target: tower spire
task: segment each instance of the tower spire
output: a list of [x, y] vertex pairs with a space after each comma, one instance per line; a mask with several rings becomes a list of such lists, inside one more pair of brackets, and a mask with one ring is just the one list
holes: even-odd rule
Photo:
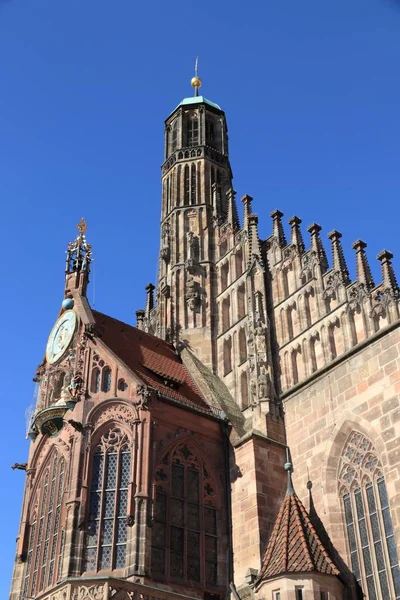
[[195, 72], [194, 76], [191, 80], [191, 84], [195, 91], [194, 92], [194, 96], [197, 97], [198, 95], [198, 91], [202, 84], [201, 80], [198, 76], [198, 57], [196, 57], [195, 64], [194, 72]]
[[65, 267], [66, 281], [66, 293], [75, 288], [79, 289], [84, 296], [86, 293], [86, 289], [89, 279], [90, 265], [92, 258], [92, 246], [87, 243], [85, 233], [87, 230], [87, 225], [83, 216], [77, 225], [78, 235], [74, 241], [69, 243], [66, 252], [66, 263]]

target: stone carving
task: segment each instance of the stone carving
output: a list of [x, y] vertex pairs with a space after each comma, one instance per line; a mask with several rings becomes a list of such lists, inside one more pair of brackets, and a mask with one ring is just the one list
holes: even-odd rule
[[390, 306], [396, 303], [399, 297], [398, 291], [394, 291], [390, 289], [383, 289], [385, 290], [380, 290], [374, 294], [373, 299], [373, 305], [370, 314], [371, 317], [380, 317], [385, 318], [388, 314], [388, 310]]
[[270, 393], [269, 394], [270, 388], [270, 378], [264, 366], [262, 366], [260, 370], [260, 373], [258, 381], [259, 383], [259, 388], [258, 395], [259, 399], [265, 399], [269, 397]]
[[373, 479], [381, 475], [382, 468], [373, 446], [369, 439], [357, 431], [353, 431], [349, 437], [343, 452], [339, 468], [339, 485], [349, 491], [354, 483], [360, 484], [366, 476]]
[[81, 395], [84, 382], [81, 371], [77, 371], [73, 378], [72, 379], [68, 387], [68, 391], [69, 391], [71, 397], [75, 400], [79, 400]]
[[104, 584], [94, 585], [89, 587], [83, 586], [78, 587], [73, 589], [71, 597], [71, 600], [104, 600]]
[[102, 424], [109, 421], [118, 421], [124, 423], [130, 427], [133, 427], [135, 422], [139, 422], [139, 417], [135, 408], [121, 403], [115, 403], [113, 404], [109, 404], [100, 411], [102, 412], [96, 412], [95, 417], [94, 423], [96, 428]]
[[364, 284], [360, 283], [359, 284], [353, 285], [350, 289], [348, 295], [349, 300], [348, 303], [347, 310], [351, 312], [356, 312], [360, 310], [362, 306], [364, 301], [369, 295], [365, 288]]
[[48, 600], [66, 600], [68, 596], [68, 588], [64, 588], [54, 593], [51, 593], [49, 597], [48, 596]]
[[126, 450], [130, 449], [131, 445], [127, 435], [116, 426], [105, 433], [104, 434], [98, 444], [99, 450], [103, 452], [112, 451]]
[[165, 223], [162, 233], [162, 245], [160, 253], [161, 259], [163, 259], [166, 263], [169, 262], [170, 258], [170, 227], [169, 223]]
[[197, 282], [191, 279], [187, 282], [186, 289], [186, 299], [189, 309], [193, 311], [199, 306], [200, 302], [200, 294]]
[[139, 408], [143, 410], [147, 410], [148, 408], [148, 404], [151, 397], [152, 392], [150, 388], [147, 386], [143, 384], [139, 384], [137, 387], [137, 392], [138, 398], [135, 402], [135, 405]]
[[329, 274], [325, 281], [325, 289], [322, 295], [325, 300], [336, 299], [339, 287], [343, 285], [342, 276], [338, 270], [334, 272]]

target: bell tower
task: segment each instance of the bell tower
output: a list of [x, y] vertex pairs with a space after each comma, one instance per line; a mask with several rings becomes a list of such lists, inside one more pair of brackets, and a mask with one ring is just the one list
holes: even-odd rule
[[165, 121], [165, 150], [162, 168], [162, 199], [160, 256], [156, 296], [157, 306], [152, 320], [152, 329], [158, 336], [193, 349], [201, 360], [210, 367], [215, 365], [215, 305], [217, 287], [215, 266], [218, 256], [218, 233], [220, 225], [230, 219], [233, 227], [239, 228], [232, 186], [232, 173], [229, 161], [226, 116], [220, 107], [198, 93], [202, 82], [196, 72], [190, 83], [195, 90], [193, 96], [184, 99]]

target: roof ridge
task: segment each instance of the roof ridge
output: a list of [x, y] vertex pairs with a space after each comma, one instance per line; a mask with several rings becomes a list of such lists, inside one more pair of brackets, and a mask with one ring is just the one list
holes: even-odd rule
[[150, 339], [153, 339], [158, 341], [166, 346], [170, 347], [174, 351], [177, 356], [179, 356], [176, 351], [175, 347], [172, 343], [160, 338], [155, 335], [138, 328], [136, 326], [116, 318], [100, 311], [93, 309], [91, 309], [93, 313], [112, 320], [137, 331], [142, 335], [146, 336]]

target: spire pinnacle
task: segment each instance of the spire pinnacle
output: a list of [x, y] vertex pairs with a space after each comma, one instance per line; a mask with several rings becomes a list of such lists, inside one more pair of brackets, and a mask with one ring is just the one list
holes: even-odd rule
[[191, 80], [191, 86], [195, 89], [194, 94], [196, 98], [198, 95], [198, 91], [202, 84], [201, 80], [198, 76], [198, 57], [196, 57], [195, 66], [195, 70], [194, 68], [195, 73]]
[[292, 466], [289, 449], [287, 446], [286, 451], [286, 462], [284, 466], [284, 468], [287, 472], [288, 479], [287, 484], [287, 490], [286, 495], [289, 495], [294, 494], [294, 491], [292, 479], [293, 465]]
[[368, 245], [362, 240], [358, 239], [352, 246], [356, 253], [356, 274], [358, 282], [364, 284], [368, 290], [374, 287], [374, 282], [368, 260], [366, 254], [365, 249]]
[[87, 243], [85, 233], [87, 230], [87, 225], [83, 216], [77, 225], [78, 235], [73, 242], [68, 243], [66, 254], [65, 272], [66, 278], [66, 292], [71, 288], [79, 288], [84, 296], [86, 292], [86, 287], [89, 280], [89, 275], [92, 258], [92, 245]]

